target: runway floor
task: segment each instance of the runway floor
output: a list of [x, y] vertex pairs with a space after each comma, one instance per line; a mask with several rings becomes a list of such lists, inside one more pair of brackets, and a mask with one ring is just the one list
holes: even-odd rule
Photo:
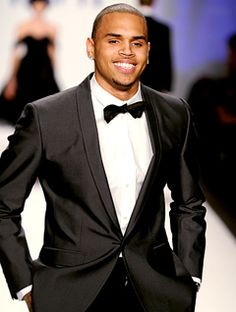
[[[236, 276], [236, 244], [235, 237], [218, 215], [214, 206], [214, 200], [211, 200], [211, 205], [206, 201], [207, 215], [207, 244], [205, 260], [204, 273], [202, 285], [197, 298], [196, 312], [236, 312], [236, 288], [235, 284]], [[28, 198], [23, 216], [23, 225], [27, 234], [28, 242], [33, 259], [37, 257], [40, 246], [42, 242], [42, 233], [45, 205], [40, 186], [36, 183], [29, 198]], [[2, 271], [0, 266], [0, 312], [22, 312], [27, 311], [26, 305], [22, 302], [11, 299]], [[3, 123], [0, 123], [0, 152], [7, 146], [7, 136], [13, 132], [13, 128]], [[166, 191], [167, 210], [168, 208], [168, 203], [170, 199], [168, 189]], [[167, 229], [169, 234], [168, 221], [167, 221]]]

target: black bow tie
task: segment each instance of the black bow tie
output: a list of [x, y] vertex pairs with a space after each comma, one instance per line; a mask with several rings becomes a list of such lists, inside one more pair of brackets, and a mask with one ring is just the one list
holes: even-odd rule
[[126, 113], [126, 112], [130, 113], [133, 117], [134, 118], [140, 118], [145, 108], [145, 102], [141, 101], [129, 105], [125, 104], [122, 106], [117, 106], [113, 104], [109, 105], [104, 108], [104, 118], [107, 123], [108, 123], [115, 117], [120, 113]]

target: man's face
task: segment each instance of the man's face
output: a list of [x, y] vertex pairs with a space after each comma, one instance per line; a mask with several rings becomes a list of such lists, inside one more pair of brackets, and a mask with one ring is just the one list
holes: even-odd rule
[[136, 15], [128, 13], [109, 13], [104, 16], [93, 40], [89, 38], [87, 41], [87, 49], [88, 55], [93, 57], [95, 62], [95, 75], [98, 82], [105, 90], [116, 96], [124, 91], [133, 94], [137, 91], [139, 78], [147, 63], [149, 49], [149, 45], [147, 41], [147, 30], [144, 22], [142, 18]]

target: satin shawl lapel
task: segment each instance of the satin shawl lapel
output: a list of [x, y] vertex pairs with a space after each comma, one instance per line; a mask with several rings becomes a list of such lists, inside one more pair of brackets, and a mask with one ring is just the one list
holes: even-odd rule
[[159, 164], [161, 159], [162, 153], [162, 147], [159, 128], [161, 123], [155, 107], [156, 105], [152, 99], [147, 89], [142, 85], [142, 94], [144, 99], [147, 104], [147, 107], [145, 111], [147, 119], [148, 126], [151, 143], [153, 151], [153, 156], [150, 163], [146, 176], [141, 189], [132, 215], [126, 232], [126, 238], [130, 234], [138, 219], [141, 213], [145, 206], [145, 202], [148, 197], [149, 193], [150, 187], [154, 182], [155, 177], [157, 176], [157, 172], [159, 168]]
[[77, 99], [78, 115], [80, 122], [83, 138], [85, 150], [92, 175], [101, 199], [108, 214], [117, 227], [119, 227], [118, 220], [116, 216], [115, 209], [112, 199], [106, 176], [104, 169], [100, 152], [98, 136], [96, 124], [93, 109], [90, 88], [90, 77], [89, 75], [78, 88], [77, 93]]

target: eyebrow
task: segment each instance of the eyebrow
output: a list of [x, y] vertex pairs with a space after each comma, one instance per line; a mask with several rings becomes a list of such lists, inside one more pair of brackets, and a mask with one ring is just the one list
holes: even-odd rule
[[[123, 36], [121, 34], [113, 33], [107, 33], [105, 37], [114, 37], [119, 38]], [[143, 35], [139, 35], [137, 36], [133, 36], [132, 39], [135, 40], [142, 40], [147, 41], [147, 38]]]

